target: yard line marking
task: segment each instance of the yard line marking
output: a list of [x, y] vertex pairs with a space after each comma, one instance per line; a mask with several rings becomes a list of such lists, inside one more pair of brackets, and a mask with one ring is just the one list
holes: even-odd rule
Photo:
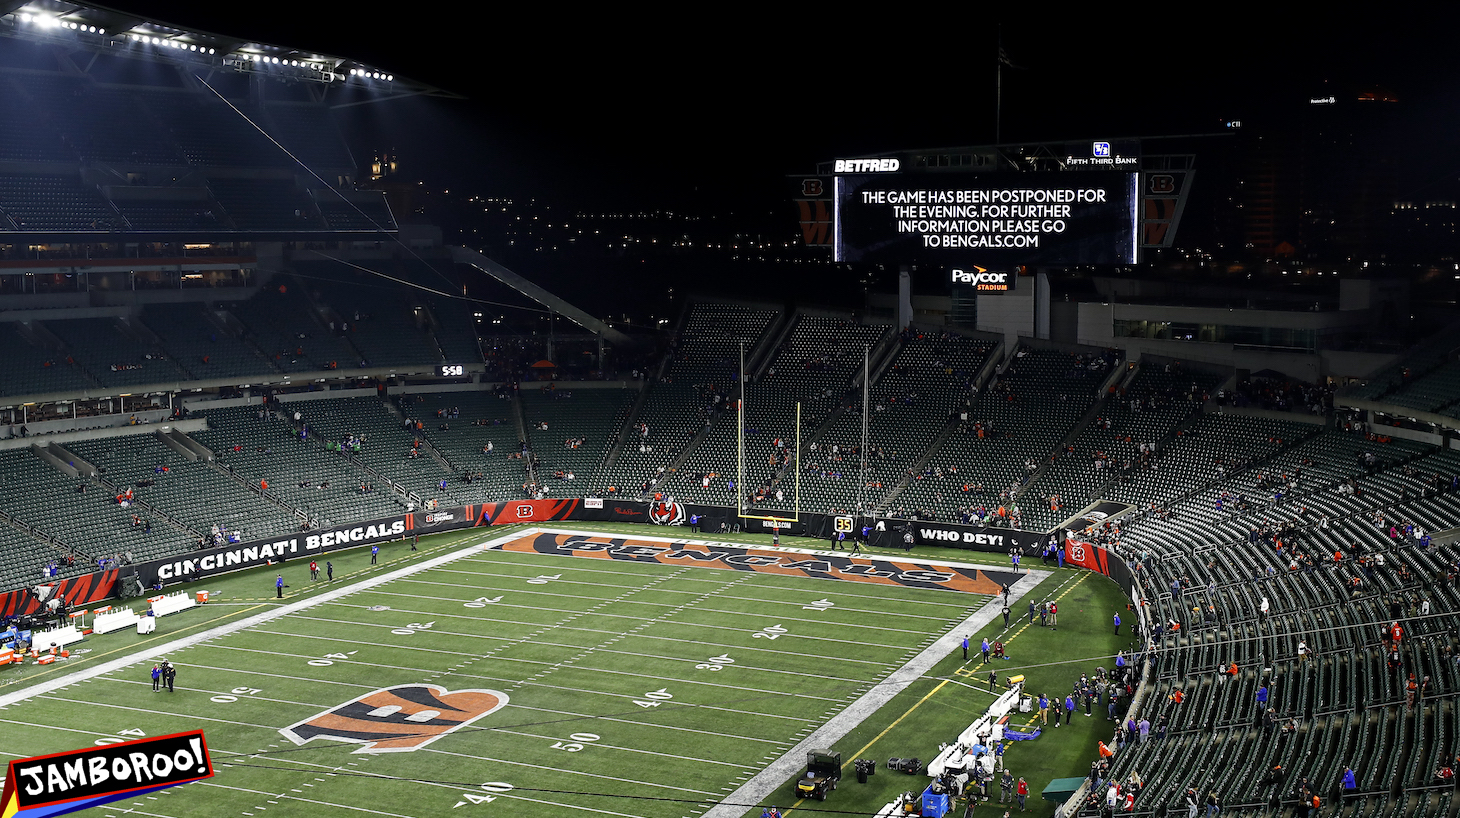
[[[963, 621], [955, 624], [901, 667], [830, 719], [809, 736], [803, 739], [705, 813], [705, 818], [741, 818], [746, 808], [738, 805], [760, 803], [804, 765], [807, 751], [815, 748], [832, 746], [956, 649], [961, 644], [962, 634], [976, 632], [1000, 617], [1003, 604], [1000, 596], [990, 598], [980, 609]], [[1029, 570], [1011, 585], [1011, 603], [1034, 590], [1051, 572]], [[849, 761], [858, 757], [859, 751]]]
[[112, 709], [117, 709], [168, 717], [206, 721], [260, 729], [270, 732], [275, 732], [279, 729], [275, 726], [255, 724], [188, 714], [167, 712], [116, 704], [111, 704], [93, 701], [77, 700], [50, 695], [42, 695], [37, 698]]
[[567, 769], [560, 766], [537, 765], [524, 762], [446, 751], [430, 747], [423, 747], [419, 751], [461, 758], [524, 767], [532, 769], [549, 771], [555, 773], [581, 776], [599, 779], [701, 795], [714, 795], [710, 792], [664, 784], [656, 783]]
[[651, 722], [641, 722], [618, 717], [584, 714], [530, 706], [509, 702], [506, 708], [519, 709], [575, 717], [576, 719], [606, 721], [644, 727], [651, 727], [679, 732], [686, 732], [774, 745], [780, 745], [780, 741], [776, 739], [767, 739], [682, 727], [659, 724]]
[[[642, 633], [634, 634], [583, 628], [563, 628], [571, 631], [641, 639], [674, 642], [693, 646], [697, 653], [703, 648], [757, 652], [781, 656], [806, 657], [804, 652], [779, 650], [763, 647], [752, 647], [690, 639], [682, 639]], [[290, 632], [278, 632], [255, 628], [249, 632], [279, 636], [359, 645], [380, 646], [379, 642], [355, 640]], [[860, 659], [843, 656], [817, 656], [817, 663], [838, 662], [873, 665], [889, 670], [896, 666], [890, 662]], [[480, 654], [468, 654], [396, 643], [388, 646], [393, 648], [438, 653], [446, 653], [459, 656], [467, 655], [476, 656]], [[503, 637], [504, 641], [521, 642], [522, 638], [510, 639]], [[533, 644], [558, 644], [534, 642]], [[212, 648], [220, 645], [207, 645]]]
[[[605, 601], [600, 597], [556, 593], [535, 589], [523, 589], [516, 587], [488, 587], [480, 585], [464, 585], [452, 583], [438, 583], [420, 579], [412, 581], [444, 588], [463, 588], [478, 594], [484, 591], [531, 594], [535, 596], [550, 596], [579, 601]], [[839, 606], [837, 610], [843, 613], [861, 613], [881, 616], [920, 619], [938, 622], [946, 621], [950, 616], [881, 611], [873, 608], [855, 608]], [[767, 599], [763, 596], [749, 597], [721, 594], [721, 598], [737, 601], [752, 602], [765, 606], [783, 606], [799, 610], [804, 606], [800, 601]], [[473, 598], [459, 597], [446, 597], [373, 590], [365, 592], [373, 596], [390, 596], [450, 602], [469, 602]], [[862, 595], [828, 592], [840, 598], [865, 599], [878, 602], [886, 602], [889, 597], [867, 597]], [[961, 602], [956, 604], [927, 601], [918, 604], [932, 605], [957, 611], [969, 607]], [[691, 596], [696, 596], [697, 592], [663, 588], [652, 588], [653, 592]], [[644, 600], [624, 600], [632, 604], [641, 605], [672, 606], [674, 602], [655, 602]], [[899, 602], [916, 602], [912, 600], [895, 599]], [[820, 621], [809, 617], [806, 621]], [[513, 607], [534, 607], [530, 606], [508, 606]]]
[[[474, 586], [434, 583], [424, 580], [411, 580], [437, 587], [464, 588], [477, 595], [487, 593], [516, 594], [532, 594], [536, 596], [552, 596], [582, 602], [623, 602], [627, 604], [669, 608], [676, 606], [674, 601], [659, 602], [618, 597], [611, 598], [557, 594], [529, 589]], [[748, 597], [721, 595], [725, 599], [757, 603], [766, 607], [778, 605], [793, 609], [793, 613], [783, 614], [779, 617], [792, 621], [824, 624], [847, 624], [814, 617], [801, 617], [798, 612], [805, 607], [801, 601], [771, 600], [760, 597]], [[880, 611], [868, 608], [837, 607], [838, 615], [865, 614], [881, 617], [904, 617], [944, 623], [952, 615], [942, 616]], [[471, 602], [475, 597], [438, 596], [373, 590], [368, 592], [372, 596], [385, 596], [453, 603]], [[547, 608], [540, 606], [515, 604], [502, 602], [493, 607], [570, 613], [582, 610]], [[658, 588], [630, 589], [632, 593], [642, 590], [683, 594], [687, 596], [699, 596], [694, 592], [673, 591]], [[741, 615], [742, 611], [728, 611], [716, 609], [701, 609], [709, 612]], [[368, 605], [338, 602], [331, 604], [368, 609]], [[954, 611], [965, 610], [968, 606], [961, 604], [944, 606]], [[421, 611], [416, 613], [439, 615], [449, 615], [436, 611]], [[713, 570], [695, 566], [685, 566], [692, 569]], [[633, 615], [619, 615], [633, 619]]]
[[[210, 628], [188, 636], [163, 642], [137, 652], [48, 680], [25, 686], [18, 690], [0, 695], [0, 708], [140, 663], [157, 659], [191, 646], [234, 633], [370, 588], [478, 554], [481, 548], [517, 536], [517, 532], [500, 536], [497, 540], [477, 543], [425, 560], [367, 578], [281, 606], [271, 608], [254, 615]], [[137, 646], [132, 646], [126, 650], [135, 651]]]
[[[853, 646], [861, 650], [869, 648], [896, 650], [904, 650], [907, 646], [876, 643], [859, 640], [838, 639], [790, 633], [783, 634], [783, 638], [808, 640]], [[390, 629], [399, 628], [398, 624], [384, 623], [371, 623], [354, 620], [344, 620], [296, 615], [289, 617], [295, 619], [365, 627], [377, 629]], [[678, 623], [667, 623], [688, 628], [700, 628], [748, 634], [757, 630], [695, 622]], [[434, 633], [477, 639], [488, 639], [504, 641], [504, 637], [449, 631], [435, 628]], [[542, 629], [589, 630], [572, 628], [560, 623], [550, 625], [536, 625]], [[495, 620], [488, 618], [481, 618], [474, 621], [507, 624], [522, 624], [508, 620]], [[641, 619], [633, 617], [622, 617], [641, 621]], [[739, 618], [744, 619], [745, 615], [741, 614]]]
[[[493, 793], [498, 797], [506, 798], [568, 809], [573, 809], [605, 815], [619, 816], [621, 818], [642, 818], [642, 814], [628, 814], [578, 805], [560, 803], [508, 793]], [[470, 785], [405, 779], [362, 770], [351, 772], [356, 775], [403, 783], [415, 784], [457, 791], [470, 788]], [[321, 804], [332, 805], [327, 802], [311, 802]], [[306, 799], [296, 799], [291, 797], [291, 800], [308, 800]], [[275, 760], [271, 756], [268, 760]], [[604, 797], [613, 797], [606, 794]]]
[[[753, 770], [759, 768], [730, 762], [719, 761], [698, 757], [683, 756], [606, 744], [600, 741], [592, 743], [592, 747], [690, 761], [700, 764], [709, 764], [733, 767], [745, 770]], [[562, 740], [560, 736], [550, 736], [525, 733], [499, 727], [490, 727], [491, 731], [517, 736], [552, 741]]]
[[[375, 808], [364, 808], [331, 802], [298, 797], [290, 795], [281, 795], [286, 799], [327, 807], [334, 807], [359, 812], [389, 816], [393, 818], [415, 818], [411, 816], [388, 812]], [[218, 784], [210, 781], [201, 781], [196, 783], [206, 786], [228, 789], [262, 795], [276, 795], [272, 793]]]

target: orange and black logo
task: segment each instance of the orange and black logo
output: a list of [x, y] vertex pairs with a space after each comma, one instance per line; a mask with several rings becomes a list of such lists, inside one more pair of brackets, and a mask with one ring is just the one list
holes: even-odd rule
[[412, 684], [376, 690], [279, 731], [286, 737], [300, 746], [317, 738], [362, 744], [354, 753], [410, 752], [421, 748], [504, 707], [508, 701], [508, 694], [494, 690], [472, 689], [450, 692], [438, 685]]

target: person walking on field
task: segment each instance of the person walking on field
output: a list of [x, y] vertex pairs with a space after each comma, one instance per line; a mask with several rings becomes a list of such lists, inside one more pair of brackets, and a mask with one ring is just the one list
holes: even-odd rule
[[1113, 617], [1114, 628], [1114, 632], [1117, 636], [1121, 625], [1121, 621], [1117, 612]]
[[962, 649], [963, 659], [965, 662], [968, 660], [969, 640], [966, 635], [962, 640], [961, 645]]

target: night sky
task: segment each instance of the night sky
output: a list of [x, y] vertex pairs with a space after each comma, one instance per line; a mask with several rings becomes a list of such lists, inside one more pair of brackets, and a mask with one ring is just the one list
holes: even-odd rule
[[[121, 1], [118, 7], [163, 21], [354, 58], [468, 96], [467, 101], [414, 100], [356, 109], [349, 127], [379, 131], [426, 180], [481, 185], [482, 192], [548, 196], [572, 204], [770, 208], [784, 205], [783, 174], [808, 171], [817, 160], [895, 149], [988, 143], [994, 139], [995, 56], [1000, 27], [992, 16], [892, 5], [859, 14], [836, 6], [754, 13], [714, 6], [644, 12], [617, 6], [591, 9], [542, 3], [355, 8], [329, 14], [274, 0], [239, 5]], [[1253, 127], [1276, 127], [1315, 96], [1378, 85], [1400, 96], [1406, 149], [1421, 155], [1416, 180], [1459, 175], [1460, 68], [1447, 41], [1453, 9], [1406, 5], [1402, 19], [1338, 18], [1331, 8], [1312, 20], [1222, 6], [1220, 15], [1179, 24], [1171, 7], [1145, 14], [1112, 4], [1061, 14], [1058, 6], [1042, 6], [1002, 22], [1003, 47], [1018, 70], [1005, 70], [1003, 132], [1005, 142], [1216, 132], [1231, 118]]]

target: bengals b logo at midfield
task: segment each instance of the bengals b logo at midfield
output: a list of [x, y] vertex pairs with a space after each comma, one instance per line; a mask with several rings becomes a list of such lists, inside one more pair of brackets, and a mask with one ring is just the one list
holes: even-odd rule
[[508, 694], [494, 690], [474, 689], [449, 692], [443, 687], [427, 684], [412, 684], [377, 690], [280, 730], [281, 734], [300, 746], [317, 738], [362, 744], [354, 753], [410, 752], [421, 748], [504, 707], [508, 701]]

